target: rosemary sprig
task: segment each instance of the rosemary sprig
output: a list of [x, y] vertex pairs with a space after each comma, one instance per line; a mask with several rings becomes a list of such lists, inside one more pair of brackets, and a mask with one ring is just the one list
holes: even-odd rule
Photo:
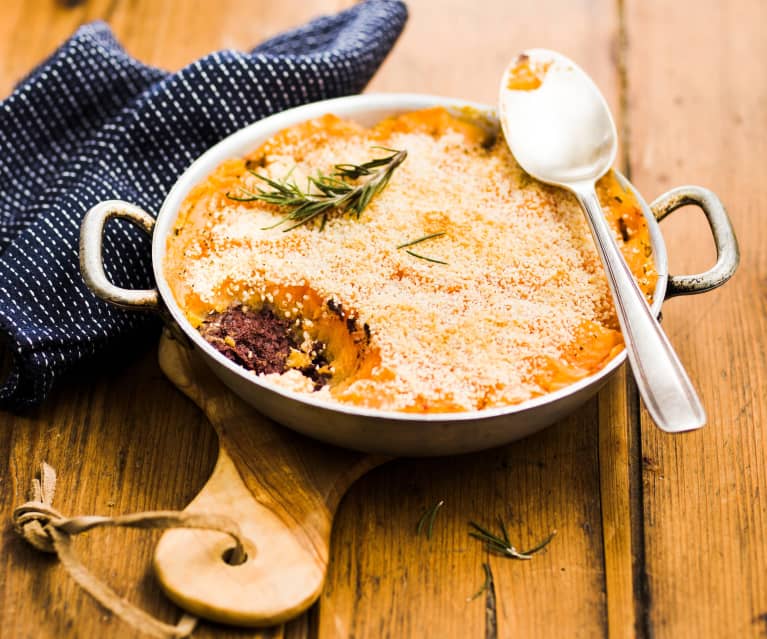
[[437, 514], [440, 509], [444, 504], [444, 499], [437, 502], [423, 513], [418, 522], [416, 528], [416, 535], [420, 535], [427, 521], [428, 525], [426, 531], [426, 535], [427, 539], [431, 539], [432, 535], [434, 522]]
[[505, 526], [502, 519], [498, 516], [498, 522], [501, 534], [500, 536], [489, 531], [473, 521], [469, 522], [469, 526], [473, 529], [469, 533], [470, 536], [479, 540], [485, 543], [487, 550], [496, 554], [510, 558], [526, 560], [532, 559], [533, 555], [540, 551], [548, 545], [556, 534], [557, 530], [553, 530], [546, 538], [536, 545], [528, 550], [522, 551], [517, 550], [511, 543]]
[[473, 596], [467, 598], [467, 602], [471, 602], [479, 597], [488, 590], [492, 582], [492, 577], [488, 563], [483, 563], [482, 566], [484, 570], [485, 574], [485, 578], [484, 582], [477, 592], [472, 595]]
[[[319, 171], [315, 177], [308, 177], [307, 190], [302, 190], [289, 176], [282, 180], [274, 180], [248, 168], [248, 171], [271, 188], [259, 188], [255, 193], [240, 186], [240, 194], [226, 193], [229, 199], [245, 202], [258, 200], [292, 210], [269, 229], [274, 228], [288, 221], [296, 222], [283, 231], [290, 231], [321, 216], [321, 231], [327, 221], [328, 214], [333, 211], [350, 212], [358, 219], [375, 195], [381, 192], [387, 185], [394, 171], [406, 158], [408, 152], [386, 149], [392, 153], [388, 156], [374, 159], [360, 165], [350, 164], [336, 164], [332, 175], [326, 175]], [[347, 182], [362, 177], [366, 178], [362, 183], [355, 185]]]

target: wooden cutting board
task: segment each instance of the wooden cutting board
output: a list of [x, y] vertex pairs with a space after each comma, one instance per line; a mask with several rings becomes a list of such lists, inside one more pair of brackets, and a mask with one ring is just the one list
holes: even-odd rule
[[387, 460], [383, 457], [375, 457], [322, 444], [280, 426], [262, 416], [222, 384], [195, 352], [164, 334], [159, 349], [160, 366], [169, 379], [204, 411], [219, 436], [219, 455], [210, 479], [185, 510], [191, 512], [225, 514], [237, 521], [246, 540], [247, 561], [235, 567], [222, 558], [233, 543], [228, 536], [218, 532], [176, 529], [164, 533], [155, 551], [154, 566], [158, 578], [167, 595], [181, 607], [198, 616], [223, 623], [247, 626], [273, 625], [294, 617], [309, 607], [320, 594], [326, 574], [333, 517], [346, 490], [365, 472]]

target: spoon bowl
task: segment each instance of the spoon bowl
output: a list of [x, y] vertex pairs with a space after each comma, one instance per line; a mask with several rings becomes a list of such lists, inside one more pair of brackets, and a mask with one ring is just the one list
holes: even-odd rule
[[[520, 55], [506, 70], [502, 78], [499, 102], [499, 115], [505, 138], [512, 149], [518, 163], [532, 176], [542, 181], [561, 185], [575, 181], [596, 180], [607, 172], [613, 164], [617, 148], [617, 131], [607, 103], [601, 93], [588, 75], [570, 60], [561, 54], [543, 49], [531, 49]], [[509, 88], [525, 80], [527, 88], [540, 82], [537, 87], [520, 89]], [[525, 77], [519, 78], [520, 69], [524, 69]], [[509, 123], [524, 123], [524, 126], [513, 126]], [[535, 74], [545, 74], [541, 79]]]
[[617, 132], [608, 106], [602, 94], [588, 75], [566, 56], [544, 49], [530, 49], [519, 55], [504, 72], [500, 88], [498, 112], [505, 138], [515, 159], [526, 172], [540, 181], [570, 190], [577, 198], [587, 216], [597, 250], [603, 263], [626, 345], [628, 356], [640, 394], [655, 423], [664, 431], [677, 432], [699, 428], [706, 423], [705, 411], [680, 361], [649, 307], [616, 243], [595, 191], [595, 184], [612, 166], [617, 150]]

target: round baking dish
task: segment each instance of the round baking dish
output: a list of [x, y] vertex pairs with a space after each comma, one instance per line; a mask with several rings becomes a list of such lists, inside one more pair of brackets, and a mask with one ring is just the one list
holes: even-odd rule
[[[327, 100], [284, 111], [239, 130], [204, 153], [181, 176], [164, 201], [156, 219], [134, 205], [118, 200], [103, 201], [87, 212], [81, 227], [80, 257], [83, 279], [98, 297], [124, 308], [159, 312], [171, 326], [175, 334], [185, 336], [219, 378], [240, 397], [277, 422], [305, 434], [330, 443], [368, 452], [402, 456], [430, 456], [472, 452], [520, 439], [559, 420], [593, 396], [627, 357], [624, 350], [597, 373], [559, 390], [513, 406], [455, 413], [421, 414], [389, 412], [318, 400], [308, 395], [294, 393], [253, 375], [218, 352], [189, 324], [166, 282], [163, 269], [167, 235], [172, 229], [178, 210], [190, 189], [207, 177], [223, 160], [244, 155], [282, 129], [329, 112], [369, 126], [390, 115], [439, 105], [457, 108], [470, 107], [493, 118], [493, 107], [439, 96], [408, 94], [370, 94]], [[622, 175], [618, 179], [634, 192], [648, 222], [658, 276], [652, 309], [657, 316], [664, 300], [676, 295], [706, 292], [728, 281], [738, 265], [738, 249], [732, 226], [717, 196], [705, 189], [689, 185], [673, 189], [648, 206], [638, 192]], [[111, 217], [129, 220], [152, 234], [152, 259], [157, 288], [143, 291], [121, 289], [107, 281], [101, 257], [103, 228]], [[668, 260], [658, 222], [674, 210], [689, 203], [701, 207], [708, 220], [719, 256], [715, 265], [704, 273], [688, 276], [668, 276]]]

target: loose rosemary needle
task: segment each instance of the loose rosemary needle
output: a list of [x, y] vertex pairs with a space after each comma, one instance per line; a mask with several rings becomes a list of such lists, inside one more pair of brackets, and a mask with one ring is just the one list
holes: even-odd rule
[[479, 597], [489, 589], [492, 579], [489, 565], [487, 563], [483, 563], [482, 566], [485, 574], [485, 578], [484, 582], [477, 592], [472, 595], [473, 596], [467, 598], [467, 602], [473, 601]]
[[[351, 212], [358, 219], [373, 198], [386, 187], [394, 171], [407, 158], [407, 151], [375, 147], [390, 152], [388, 156], [374, 159], [362, 164], [336, 164], [332, 175], [326, 175], [319, 171], [315, 177], [308, 177], [307, 190], [303, 190], [289, 176], [281, 180], [275, 180], [260, 174], [249, 168], [249, 172], [271, 188], [258, 188], [256, 193], [241, 186], [238, 193], [227, 192], [228, 199], [245, 202], [258, 200], [289, 209], [289, 213], [269, 229], [290, 221], [295, 222], [283, 231], [290, 231], [317, 218], [321, 218], [321, 231], [327, 221], [328, 215], [331, 211]], [[365, 178], [360, 184], [351, 184], [346, 180], [355, 180]]]
[[416, 258], [435, 263], [444, 265], [448, 265], [448, 262], [434, 258], [422, 255], [408, 249], [406, 249], [406, 253]]
[[[439, 232], [433, 233], [399, 245], [395, 248], [400, 249], [415, 245], [428, 240], [443, 236], [447, 233], [444, 230]], [[448, 263], [445, 261], [423, 255], [415, 252], [409, 249], [406, 249], [406, 253], [416, 258], [439, 264], [447, 265]]]
[[500, 535], [493, 533], [474, 522], [469, 522], [469, 526], [474, 530], [469, 531], [469, 535], [485, 543], [487, 550], [496, 554], [510, 558], [526, 560], [532, 559], [533, 555], [540, 551], [548, 545], [556, 534], [556, 530], [553, 530], [546, 538], [536, 545], [528, 550], [520, 551], [515, 548], [510, 541], [507, 531], [502, 519], [498, 516], [498, 522], [500, 530]]
[[437, 502], [423, 513], [418, 522], [416, 528], [416, 534], [420, 536], [425, 524], [429, 523], [426, 528], [426, 535], [427, 539], [431, 539], [432, 535], [434, 522], [438, 511], [444, 504], [444, 499]]
[[445, 231], [441, 231], [430, 234], [424, 236], [411, 241], [406, 242], [399, 245], [395, 248], [399, 249], [414, 245], [434, 238], [440, 237], [445, 235], [447, 233]]

